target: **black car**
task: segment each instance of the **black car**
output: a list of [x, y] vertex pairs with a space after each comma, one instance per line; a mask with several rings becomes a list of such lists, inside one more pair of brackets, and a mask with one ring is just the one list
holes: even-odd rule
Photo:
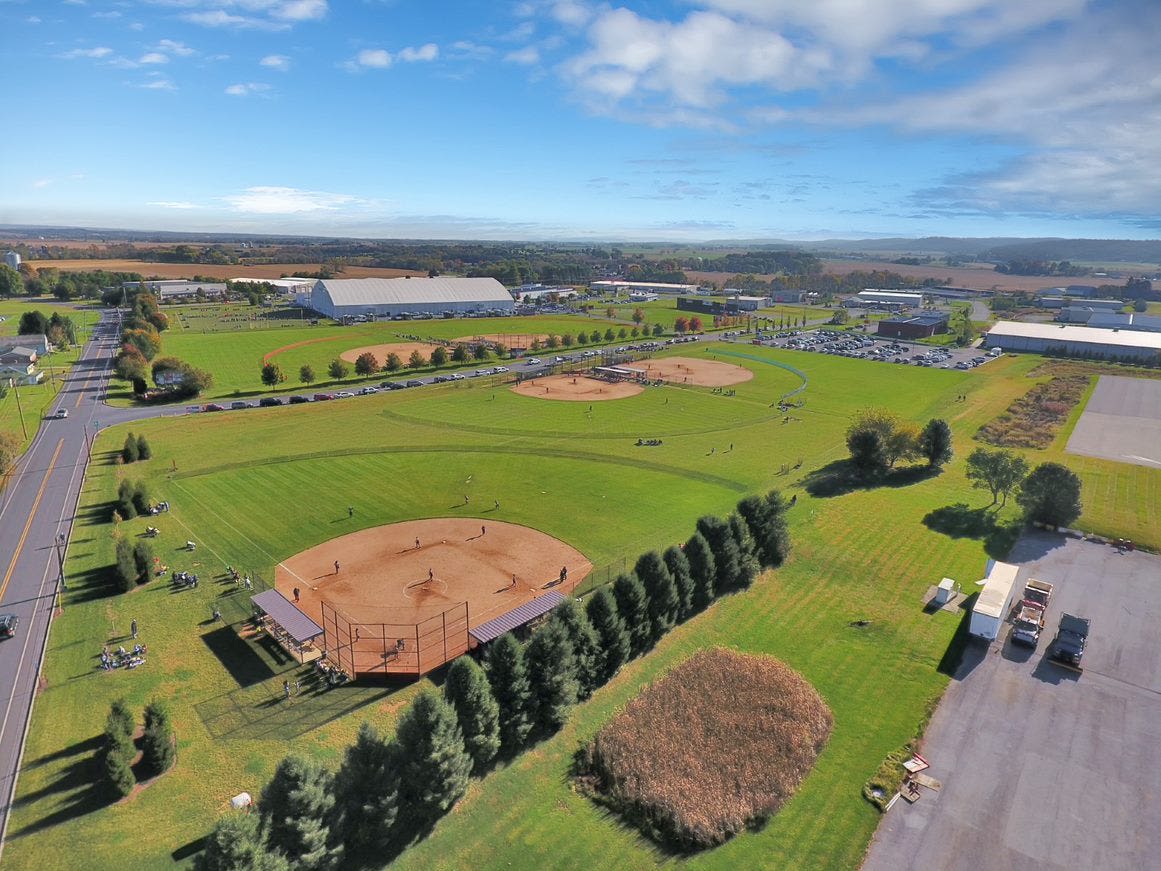
[[264, 407], [280, 406], [283, 404], [283, 400], [278, 397], [265, 397], [259, 400], [259, 406]]
[[289, 404], [298, 404], [307, 403], [311, 401], [308, 397], [300, 395], [291, 395], [288, 400]]
[[13, 614], [0, 615], [0, 637], [5, 638], [9, 638], [14, 636], [19, 623], [19, 617]]
[[412, 387], [423, 386], [424, 382], [420, 380], [416, 379], [411, 379], [406, 382], [406, 387]]
[[383, 382], [379, 385], [382, 389], [393, 390], [406, 389], [409, 385], [405, 382]]

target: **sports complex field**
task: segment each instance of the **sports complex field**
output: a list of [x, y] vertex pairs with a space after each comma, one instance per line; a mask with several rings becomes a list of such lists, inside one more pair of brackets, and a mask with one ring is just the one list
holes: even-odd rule
[[[956, 614], [924, 614], [924, 593], [946, 575], [970, 585], [1005, 537], [948, 536], [922, 522], [931, 511], [964, 502], [976, 508], [990, 498], [963, 478], [963, 459], [975, 445], [970, 436], [1029, 388], [1036, 357], [1002, 358], [976, 373], [875, 365], [864, 361], [709, 342], [659, 355], [695, 356], [744, 368], [749, 377], [725, 391], [678, 382], [589, 406], [578, 402], [542, 402], [478, 379], [317, 405], [154, 420], [138, 425], [153, 446], [154, 459], [125, 467], [113, 461], [123, 430], [106, 431], [98, 439], [66, 568], [73, 581], [52, 637], [6, 848], [5, 865], [28, 869], [75, 867], [76, 845], [84, 843], [91, 867], [165, 868], [194, 856], [232, 794], [258, 791], [291, 748], [335, 765], [365, 719], [387, 733], [421, 684], [364, 683], [282, 699], [282, 683], [302, 672], [277, 648], [241, 638], [233, 626], [250, 613], [244, 596], [224, 573], [227, 564], [274, 584], [280, 566], [316, 549], [318, 565], [295, 574], [320, 581], [350, 536], [372, 536], [371, 555], [421, 537], [420, 551], [386, 584], [406, 598], [408, 584], [445, 571], [421, 536], [400, 525], [422, 520], [466, 522], [464, 548], [499, 542], [509, 524], [563, 544], [593, 566], [578, 593], [631, 568], [640, 552], [686, 540], [700, 515], [725, 515], [745, 495], [776, 487], [799, 497], [789, 516], [795, 551], [785, 566], [668, 634], [575, 711], [561, 732], [480, 780], [425, 841], [405, 853], [399, 867], [650, 867], [669, 861], [634, 833], [569, 787], [575, 751], [641, 688], [693, 652], [714, 645], [773, 655], [806, 676], [833, 710], [835, 731], [799, 792], [761, 829], [688, 860], [690, 867], [856, 868], [880, 816], [860, 795], [885, 756], [912, 738], [948, 680], [946, 656], [960, 622]], [[871, 404], [922, 424], [932, 416], [951, 422], [957, 457], [941, 474], [909, 484], [814, 497], [804, 488], [810, 476], [846, 454], [843, 434], [852, 413]], [[262, 355], [317, 336], [328, 342], [302, 345], [278, 354], [288, 373], [353, 348], [391, 341], [398, 324], [166, 335], [166, 351], [207, 367], [218, 376], [217, 396], [257, 389]], [[111, 700], [122, 696], [137, 710], [155, 696], [168, 700], [179, 740], [177, 768], [124, 801], [110, 806], [94, 787], [93, 759]], [[1082, 525], [1160, 548], [1161, 470], [1063, 453], [1079, 408], [1050, 448], [1027, 456], [1066, 462], [1085, 482]], [[154, 549], [172, 568], [199, 571], [198, 589], [177, 591], [163, 580], [114, 596], [103, 581], [113, 557], [111, 509], [119, 480], [144, 476], [156, 498], [171, 502]], [[120, 643], [132, 618], [150, 649], [146, 667], [107, 673], [96, 667], [101, 645]], [[495, 596], [521, 544], [486, 557], [485, 597]], [[563, 318], [526, 321], [524, 333], [559, 333], [591, 324]], [[482, 328], [483, 322], [428, 322], [424, 328], [451, 339]], [[776, 408], [777, 399], [804, 384], [803, 405], [789, 417]], [[121, 523], [121, 533], [145, 532], [143, 518]]]

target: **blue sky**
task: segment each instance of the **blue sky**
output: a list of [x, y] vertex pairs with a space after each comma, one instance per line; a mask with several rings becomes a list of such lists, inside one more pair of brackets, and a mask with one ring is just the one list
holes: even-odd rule
[[145, 0], [0, 0], [0, 79], [6, 83], [8, 126], [0, 145], [0, 223], [434, 238], [694, 240], [896, 235], [1158, 237], [1161, 222], [1161, 4], [1153, 0], [706, 0], [594, 3], [577, 0]]

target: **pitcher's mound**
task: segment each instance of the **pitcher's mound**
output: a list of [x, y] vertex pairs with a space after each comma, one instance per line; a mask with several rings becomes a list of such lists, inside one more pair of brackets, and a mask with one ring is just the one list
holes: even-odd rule
[[554, 375], [525, 380], [510, 389], [519, 395], [552, 400], [592, 402], [625, 398], [641, 393], [644, 389], [641, 385], [627, 381], [612, 383], [579, 375]]

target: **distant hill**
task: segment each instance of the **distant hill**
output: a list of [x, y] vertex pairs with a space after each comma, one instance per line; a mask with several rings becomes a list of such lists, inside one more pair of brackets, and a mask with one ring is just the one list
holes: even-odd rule
[[983, 238], [926, 237], [917, 239], [897, 238], [853, 240], [828, 240], [800, 243], [798, 247], [820, 254], [897, 256], [904, 255], [972, 257], [987, 261], [1030, 260], [1118, 263], [1161, 263], [1161, 240], [1125, 240], [997, 237]]

